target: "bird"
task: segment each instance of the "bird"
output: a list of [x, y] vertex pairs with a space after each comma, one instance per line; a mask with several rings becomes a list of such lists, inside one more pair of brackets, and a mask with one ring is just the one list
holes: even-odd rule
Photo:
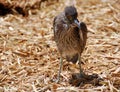
[[80, 75], [81, 76], [83, 76], [83, 72], [81, 66], [81, 55], [85, 47], [87, 39], [87, 25], [83, 22], [79, 22], [78, 18], [77, 20], [78, 14], [77, 10], [75, 6], [66, 6], [63, 12], [62, 12], [56, 16], [55, 17], [53, 21], [53, 26], [54, 40], [56, 44], [58, 50], [60, 54], [60, 61], [57, 81], [58, 83], [60, 80], [60, 75], [63, 63], [63, 59], [66, 58], [66, 60], [71, 62], [73, 63], [77, 63], [75, 62], [79, 61]]

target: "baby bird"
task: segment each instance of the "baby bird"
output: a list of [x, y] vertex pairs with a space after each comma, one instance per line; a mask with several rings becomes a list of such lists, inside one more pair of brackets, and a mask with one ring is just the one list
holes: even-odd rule
[[60, 75], [62, 66], [63, 58], [66, 57], [67, 61], [69, 61], [75, 63], [76, 63], [78, 59], [79, 60], [80, 76], [84, 75], [83, 74], [81, 67], [81, 55], [85, 47], [87, 38], [87, 28], [85, 23], [83, 22], [79, 22], [77, 18], [78, 14], [76, 8], [73, 6], [69, 6], [65, 7], [64, 11], [54, 18], [53, 25], [54, 35], [54, 39], [56, 43], [58, 50], [60, 54], [60, 65], [59, 69], [57, 82], [59, 82], [60, 78]]

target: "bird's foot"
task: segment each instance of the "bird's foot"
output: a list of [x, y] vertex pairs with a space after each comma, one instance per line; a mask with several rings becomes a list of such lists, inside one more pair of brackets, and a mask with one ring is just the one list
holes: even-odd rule
[[55, 80], [56, 83], [59, 83], [60, 81], [60, 79]]
[[50, 81], [57, 83], [61, 82], [60, 81], [60, 79], [53, 79]]
[[80, 78], [84, 78], [86, 75], [82, 70], [79, 75]]

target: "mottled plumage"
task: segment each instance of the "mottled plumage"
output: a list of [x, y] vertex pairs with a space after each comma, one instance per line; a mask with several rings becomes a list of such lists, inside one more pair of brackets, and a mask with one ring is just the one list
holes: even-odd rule
[[[54, 18], [53, 26], [54, 32], [54, 38], [58, 49], [61, 56], [61, 61], [63, 57], [66, 57], [67, 61], [72, 61], [70, 62], [76, 63], [78, 59], [79, 58], [80, 58], [81, 54], [83, 51], [85, 47], [87, 38], [87, 28], [85, 23], [81, 22], [78, 21], [77, 16], [78, 16], [76, 8], [73, 6], [69, 6], [65, 8], [64, 12], [60, 13], [59, 15]], [[80, 61], [82, 60], [78, 60]]]

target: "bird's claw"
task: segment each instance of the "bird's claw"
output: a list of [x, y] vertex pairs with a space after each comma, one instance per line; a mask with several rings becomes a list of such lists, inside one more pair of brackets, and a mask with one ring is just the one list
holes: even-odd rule
[[86, 75], [85, 74], [82, 70], [82, 73], [81, 71], [79, 77], [82, 78]]
[[61, 81], [58, 79], [53, 79], [52, 82], [59, 83]]

